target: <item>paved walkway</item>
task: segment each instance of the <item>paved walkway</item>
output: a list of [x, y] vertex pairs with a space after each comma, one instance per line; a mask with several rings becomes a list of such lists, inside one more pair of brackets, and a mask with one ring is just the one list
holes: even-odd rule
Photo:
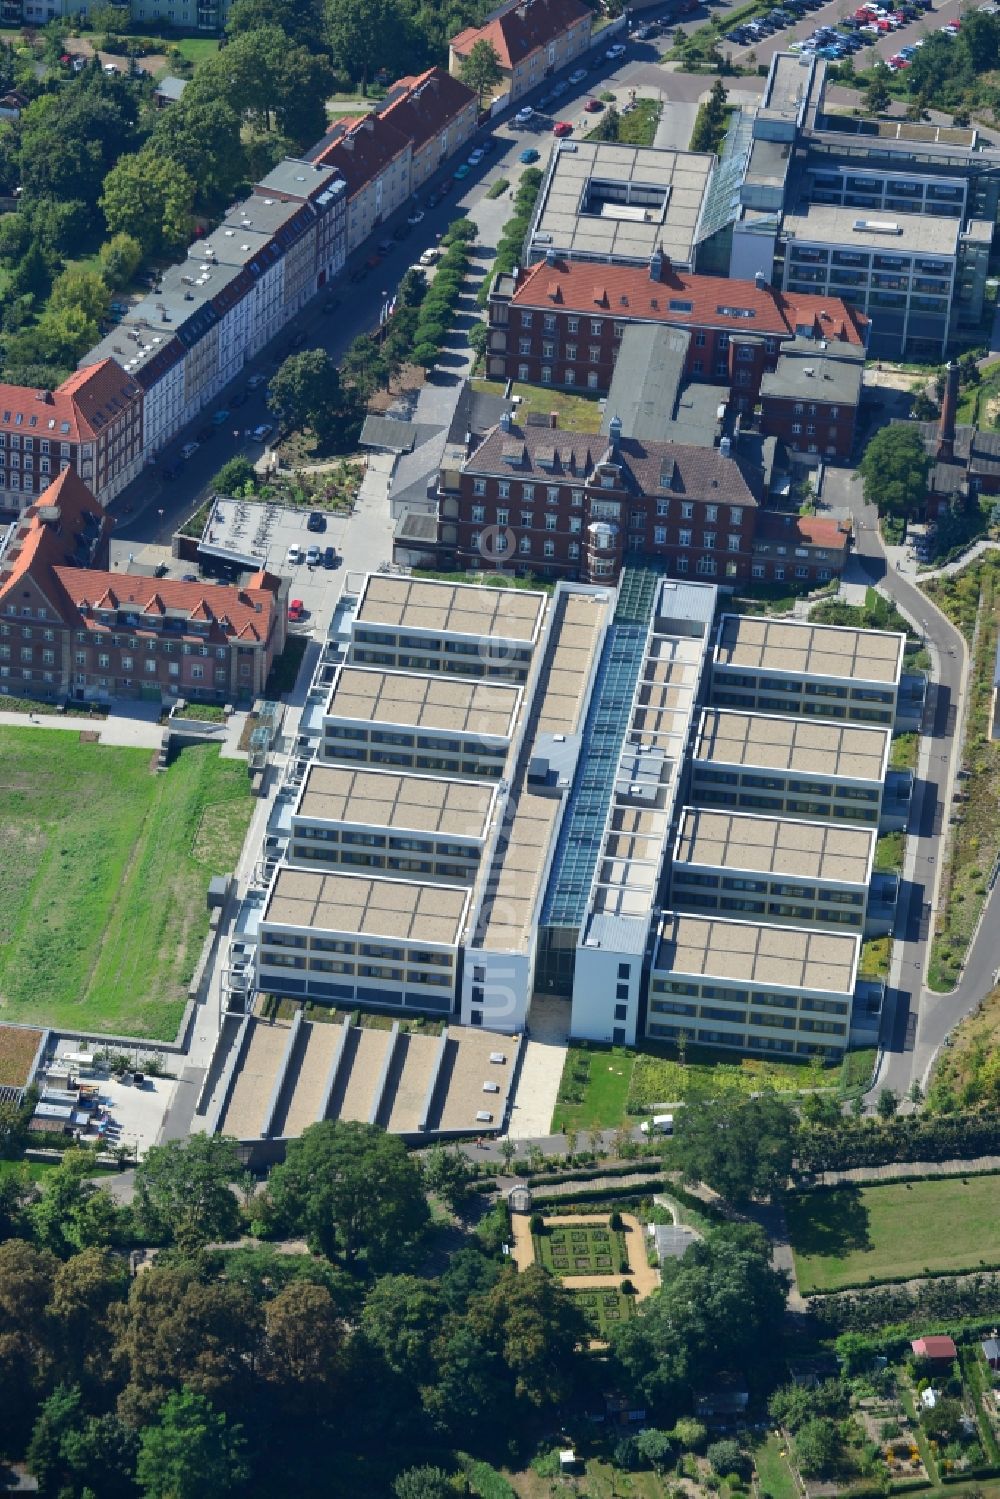
[[160, 724], [113, 710], [106, 718], [65, 714], [0, 712], [0, 725], [47, 730], [96, 733], [101, 744], [155, 750], [160, 748], [163, 730]]
[[941, 1162], [895, 1162], [876, 1167], [864, 1167], [847, 1170], [820, 1173], [815, 1178], [816, 1184], [826, 1186], [851, 1183], [876, 1183], [921, 1176], [961, 1176], [994, 1171], [1000, 1172], [1000, 1156], [992, 1155], [971, 1159], [950, 1160]]
[[519, 1081], [508, 1129], [509, 1138], [518, 1140], [549, 1136], [566, 1055], [570, 1008], [567, 1001], [537, 995], [532, 1005], [530, 1019], [530, 1032], [524, 1048]]

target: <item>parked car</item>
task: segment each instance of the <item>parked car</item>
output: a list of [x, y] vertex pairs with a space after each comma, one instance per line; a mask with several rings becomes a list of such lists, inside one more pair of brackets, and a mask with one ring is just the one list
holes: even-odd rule
[[533, 148], [527, 148], [520, 153], [518, 158], [521, 163], [529, 165], [535, 162], [539, 159], [539, 152]]
[[619, 43], [614, 45], [606, 50], [605, 56], [608, 61], [617, 61], [625, 56], [627, 49], [625, 45]]
[[311, 532], [323, 532], [326, 528], [326, 520], [323, 513], [314, 511], [310, 513], [307, 524], [307, 529]]
[[433, 265], [440, 256], [441, 252], [439, 248], [435, 246], [431, 246], [424, 250], [419, 257], [419, 264], [425, 267]]
[[300, 622], [304, 616], [304, 605], [301, 599], [296, 598], [289, 601], [287, 613], [288, 622]]
[[273, 425], [266, 423], [262, 423], [255, 427], [251, 433], [252, 440], [264, 443], [273, 430]]
[[213, 424], [217, 427], [221, 426], [227, 422], [230, 418], [230, 410], [223, 408], [219, 408], [213, 415], [211, 419]]
[[301, 547], [297, 544], [292, 544], [288, 549], [286, 557], [286, 564], [289, 566], [295, 566], [301, 564], [304, 555]]
[[485, 153], [481, 148], [477, 148], [472, 151], [467, 159], [467, 164], [471, 167], [477, 166], [483, 159]]
[[569, 135], [572, 131], [573, 126], [571, 122], [563, 121], [558, 121], [553, 127], [553, 135], [559, 138], [563, 138]]
[[335, 549], [331, 544], [325, 547], [323, 554], [323, 565], [325, 569], [330, 570], [334, 569], [336, 565], [336, 554]]
[[584, 105], [584, 111], [591, 113], [601, 112], [604, 108], [604, 103], [600, 99], [594, 98], [589, 98]]
[[260, 373], [256, 373], [249, 378], [247, 383], [249, 389], [254, 390], [266, 382], [266, 376]]
[[310, 567], [314, 567], [318, 565], [320, 561], [320, 551], [319, 547], [315, 545], [311, 545], [307, 550], [306, 555], [306, 564]]
[[466, 163], [461, 163], [456, 169], [454, 173], [454, 179], [460, 181], [469, 175], [470, 171], [470, 166]]
[[182, 446], [181, 455], [184, 460], [190, 459], [199, 448], [199, 443], [196, 441], [189, 441]]
[[583, 82], [587, 76], [587, 71], [584, 69], [577, 69], [569, 76], [569, 84], [577, 86]]
[[424, 210], [415, 204], [408, 215], [407, 222], [412, 226], [416, 226], [425, 218]]
[[527, 106], [518, 110], [514, 117], [514, 122], [519, 125], [524, 125], [530, 123], [534, 116], [534, 108]]

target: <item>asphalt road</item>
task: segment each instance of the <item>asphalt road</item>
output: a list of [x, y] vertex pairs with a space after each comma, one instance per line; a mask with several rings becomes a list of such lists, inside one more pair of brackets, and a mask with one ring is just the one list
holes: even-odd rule
[[827, 497], [831, 503], [849, 505], [854, 515], [856, 541], [854, 556], [870, 583], [879, 583], [919, 625], [937, 655], [937, 680], [930, 688], [922, 728], [930, 743], [926, 772], [916, 781], [908, 831], [906, 879], [902, 883], [895, 931], [899, 984], [889, 992], [883, 1035], [884, 1058], [873, 1094], [886, 1085], [904, 1097], [914, 1079], [924, 1085], [932, 1060], [950, 1030], [978, 1005], [993, 986], [992, 972], [1000, 965], [1000, 943], [995, 922], [998, 908], [995, 890], [955, 992], [943, 996], [927, 989], [924, 982], [932, 932], [935, 891], [961, 751], [959, 717], [963, 693], [966, 655], [960, 634], [931, 606], [919, 589], [887, 565], [877, 531], [875, 510], [863, 504], [860, 485], [850, 482], [849, 471], [829, 471]]

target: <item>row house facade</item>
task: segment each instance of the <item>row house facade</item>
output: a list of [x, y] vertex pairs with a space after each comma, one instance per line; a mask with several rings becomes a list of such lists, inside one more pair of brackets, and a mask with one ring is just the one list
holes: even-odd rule
[[609, 390], [623, 334], [630, 324], [642, 323], [683, 328], [691, 334], [684, 374], [688, 379], [731, 386], [734, 410], [749, 414], [757, 405], [765, 373], [776, 369], [783, 344], [813, 340], [817, 349], [843, 342], [864, 350], [868, 321], [839, 299], [786, 295], [762, 280], [737, 281], [676, 271], [664, 255], [656, 253], [647, 268], [566, 260], [552, 256], [527, 270], [497, 276], [490, 294], [487, 372], [490, 378], [509, 379], [595, 393]]
[[143, 393], [137, 381], [112, 359], [103, 359], [100, 363], [76, 372], [52, 392], [0, 384], [0, 510], [9, 515], [19, 515], [39, 497], [60, 473], [71, 470], [83, 478], [102, 504], [108, 504], [141, 470], [144, 448]]
[[254, 574], [243, 588], [192, 584], [114, 573], [100, 565], [106, 556], [107, 524], [103, 509], [71, 470], [65, 472], [28, 510], [0, 553], [0, 690], [45, 700], [105, 701], [123, 696], [169, 702], [181, 696], [212, 703], [247, 702], [262, 692], [274, 657], [283, 649], [286, 628], [283, 588], [288, 587], [266, 573]]
[[292, 160], [281, 163], [247, 200], [236, 206], [210, 236], [191, 245], [186, 261], [165, 270], [161, 280], [83, 360], [76, 379], [84, 377], [93, 366], [114, 360], [140, 394], [145, 415], [138, 464], [156, 454], [220, 392], [331, 276], [342, 268], [346, 254], [346, 185], [335, 169]]
[[378, 108], [379, 116], [412, 140], [410, 192], [417, 192], [443, 163], [468, 143], [478, 126], [477, 93], [440, 67], [434, 67], [417, 76], [398, 79]]
[[608, 438], [544, 427], [517, 426], [509, 420], [493, 430], [460, 469], [440, 471], [437, 557], [441, 565], [478, 570], [506, 566], [522, 572], [594, 582], [616, 580], [624, 566], [656, 556], [671, 575], [733, 583], [749, 582], [757, 509], [763, 496], [760, 475], [719, 450], [623, 438], [615, 420]]
[[485, 41], [495, 49], [502, 77], [499, 93], [509, 93], [509, 103], [516, 102], [545, 78], [585, 55], [591, 46], [593, 11], [578, 0], [514, 0], [501, 8], [481, 26], [467, 28], [451, 39], [449, 49], [449, 72], [459, 77], [462, 66], [477, 43]]
[[346, 251], [349, 256], [387, 218], [406, 203], [411, 194], [412, 141], [388, 119], [373, 113], [366, 116], [339, 121], [310, 154], [310, 160], [336, 169], [347, 184], [347, 228]]

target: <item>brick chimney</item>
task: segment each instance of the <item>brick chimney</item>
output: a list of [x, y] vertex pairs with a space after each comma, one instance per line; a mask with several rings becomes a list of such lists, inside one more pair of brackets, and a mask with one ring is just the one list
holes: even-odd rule
[[548, 424], [550, 429], [556, 429], [558, 426], [558, 412], [554, 411], [549, 413]]
[[959, 387], [959, 366], [953, 361], [949, 361], [945, 373], [945, 386], [939, 424], [936, 457], [941, 461], [951, 461], [954, 456], [954, 444]]

